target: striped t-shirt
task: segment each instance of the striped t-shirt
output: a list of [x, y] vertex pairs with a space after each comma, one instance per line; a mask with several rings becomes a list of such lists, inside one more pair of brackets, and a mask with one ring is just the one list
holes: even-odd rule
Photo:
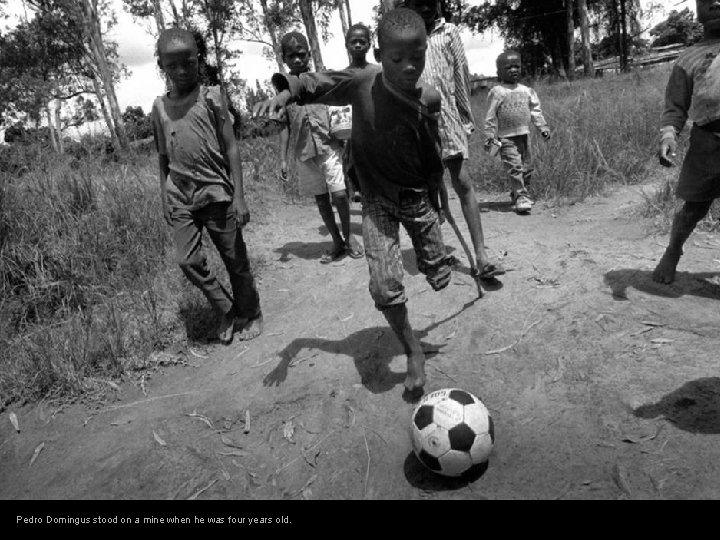
[[677, 133], [681, 132], [687, 120], [702, 126], [720, 120], [720, 39], [708, 39], [691, 46], [680, 55], [674, 66], [666, 88], [665, 101], [665, 108], [662, 118], [662, 126], [672, 126]]
[[456, 26], [439, 18], [429, 33], [425, 67], [420, 80], [439, 91], [442, 101], [439, 128], [442, 150], [442, 159], [458, 156], [468, 157], [468, 135], [474, 130], [475, 126], [470, 100], [470, 78], [467, 59], [461, 37]]

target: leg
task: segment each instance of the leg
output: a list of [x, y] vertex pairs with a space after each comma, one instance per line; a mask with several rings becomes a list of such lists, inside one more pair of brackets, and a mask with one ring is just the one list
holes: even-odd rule
[[[461, 208], [469, 229], [477, 260], [477, 267], [481, 272], [491, 264], [486, 251], [480, 213], [472, 183], [468, 175], [465, 170], [462, 156], [449, 159], [445, 162], [450, 174], [452, 184], [460, 200]], [[494, 266], [497, 274], [501, 273], [500, 265], [496, 263]]]
[[376, 306], [382, 312], [391, 328], [400, 341], [407, 356], [407, 374], [405, 382], [406, 389], [411, 392], [416, 392], [424, 386], [426, 379], [424, 369], [425, 356], [418, 339], [414, 335], [410, 326], [406, 306], [406, 298], [402, 282], [403, 274], [399, 235], [399, 219], [385, 208], [383, 204], [369, 197], [364, 199], [363, 210], [363, 236], [370, 277], [369, 289]]
[[[501, 145], [500, 152], [501, 160], [510, 178], [511, 188], [511, 197], [518, 213], [529, 211], [527, 195], [527, 190], [524, 181], [524, 170], [522, 157], [515, 137], [501, 139]], [[518, 206], [518, 202], [523, 203]]]
[[197, 287], [201, 290], [215, 311], [221, 318], [218, 334], [219, 339], [225, 343], [229, 343], [232, 339], [234, 316], [233, 302], [230, 296], [209, 268], [202, 246], [202, 230], [205, 220], [204, 209], [194, 213], [181, 209], [174, 209], [172, 218], [177, 260], [185, 276]]
[[213, 204], [212, 213], [208, 218], [206, 224], [209, 234], [219, 253], [228, 272], [233, 291], [235, 323], [240, 330], [239, 339], [253, 339], [262, 333], [262, 315], [258, 295], [250, 268], [246, 245], [231, 204]]
[[330, 260], [334, 260], [340, 257], [345, 252], [345, 243], [337, 226], [329, 194], [325, 193], [324, 194], [315, 196], [316, 203], [324, 224], [328, 229], [333, 241], [334, 246], [330, 256]]
[[360, 258], [363, 254], [363, 249], [352, 239], [351, 230], [350, 201], [345, 190], [330, 193], [340, 219], [342, 231], [342, 236], [344, 240], [345, 251], [353, 258]]
[[713, 201], [704, 201], [702, 202], [686, 202], [679, 211], [675, 215], [672, 227], [668, 246], [653, 273], [653, 280], [660, 283], [668, 284], [674, 281], [676, 272], [676, 268], [683, 251], [683, 246], [696, 226], [698, 222], [706, 216]]

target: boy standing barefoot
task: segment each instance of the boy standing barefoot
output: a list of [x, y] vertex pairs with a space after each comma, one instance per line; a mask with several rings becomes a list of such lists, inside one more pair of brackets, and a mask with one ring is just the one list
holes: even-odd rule
[[[158, 64], [173, 84], [171, 92], [155, 100], [152, 113], [154, 134], [159, 157], [161, 197], [164, 217], [173, 230], [178, 262], [186, 277], [202, 291], [221, 319], [217, 337], [226, 345], [232, 341], [235, 326], [240, 329], [240, 339], [253, 339], [262, 332], [262, 315], [258, 296], [250, 270], [242, 228], [249, 220], [249, 212], [244, 197], [241, 162], [226, 103], [218, 87], [206, 87], [199, 84], [197, 46], [192, 33], [175, 28], [162, 32], [157, 44]], [[208, 267], [202, 244], [202, 229], [207, 230], [221, 257], [229, 274], [233, 295], [229, 295]]]
[[367, 70], [348, 70], [320, 73], [305, 73], [297, 77], [275, 74], [274, 79], [281, 93], [272, 100], [256, 105], [254, 114], [274, 113], [291, 100], [353, 106], [352, 155], [363, 196], [363, 235], [370, 276], [370, 293], [375, 303], [402, 344], [408, 359], [405, 387], [412, 398], [421, 393], [426, 381], [424, 352], [410, 325], [406, 303], [398, 225], [403, 225], [412, 239], [419, 269], [435, 291], [445, 288], [450, 281], [450, 269], [447, 265], [438, 214], [443, 168], [440, 151], [437, 120], [440, 110], [440, 97], [436, 90], [419, 81], [425, 62], [427, 39], [424, 22], [415, 12], [407, 9], [396, 9], [385, 14], [378, 28], [378, 56], [383, 68], [382, 72]]
[[[361, 258], [363, 254], [362, 248], [351, 238], [350, 227], [350, 205], [343, 172], [340, 143], [330, 136], [330, 119], [328, 106], [316, 104], [301, 105], [292, 104], [287, 107], [284, 117], [286, 124], [280, 135], [280, 151], [282, 174], [287, 175], [287, 163], [289, 151], [297, 164], [301, 195], [314, 196], [321, 217], [333, 240], [333, 249], [322, 256], [321, 262], [327, 264], [348, 255], [353, 258]], [[310, 50], [305, 36], [297, 32], [290, 32], [282, 37], [281, 42], [283, 58], [291, 74], [295, 76], [309, 72]], [[333, 205], [337, 208], [342, 230], [336, 224]]]
[[689, 118], [693, 123], [690, 138], [690, 146], [683, 163], [675, 195], [686, 202], [675, 215], [668, 245], [653, 274], [653, 278], [656, 282], [668, 284], [674, 281], [677, 265], [683, 252], [683, 246], [699, 221], [706, 216], [714, 200], [720, 196], [720, 0], [697, 0], [697, 18], [704, 28], [704, 39], [683, 52], [676, 62], [667, 85], [659, 151], [659, 162], [665, 166], [672, 166], [677, 146], [677, 138]]

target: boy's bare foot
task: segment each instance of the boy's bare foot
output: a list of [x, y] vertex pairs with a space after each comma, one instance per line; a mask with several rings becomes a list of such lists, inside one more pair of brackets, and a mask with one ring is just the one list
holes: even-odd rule
[[653, 272], [653, 281], [664, 284], [671, 284], [675, 279], [677, 265], [682, 254], [682, 252], [677, 252], [667, 249]]
[[235, 321], [234, 312], [230, 311], [224, 315], [221, 319], [217, 333], [217, 337], [223, 344], [227, 345], [231, 343], [233, 339], [234, 327]]
[[252, 340], [260, 336], [263, 331], [263, 316], [260, 315], [251, 319], [237, 319], [236, 324], [240, 329], [237, 338], [242, 341], [247, 341]]
[[346, 255], [346, 247], [344, 243], [340, 245], [335, 245], [332, 251], [329, 251], [323, 254], [320, 260], [321, 264], [327, 264], [331, 263], [340, 259]]
[[422, 389], [426, 383], [426, 376], [424, 368], [425, 360], [425, 356], [423, 352], [417, 352], [408, 356], [407, 367], [407, 375], [404, 383], [406, 390], [410, 393], [415, 393], [422, 390]]

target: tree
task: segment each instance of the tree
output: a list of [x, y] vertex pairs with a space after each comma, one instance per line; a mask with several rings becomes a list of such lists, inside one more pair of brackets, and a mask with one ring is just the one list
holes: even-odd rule
[[566, 16], [566, 35], [568, 51], [567, 56], [567, 75], [570, 80], [574, 79], [575, 71], [575, 51], [574, 49], [575, 43], [574, 0], [565, 0]]
[[314, 65], [316, 71], [321, 71], [325, 70], [324, 62], [323, 62], [314, 14], [311, 0], [298, 0], [299, 7], [306, 32]]
[[693, 13], [688, 7], [680, 11], [675, 10], [671, 11], [667, 19], [658, 24], [650, 30], [650, 35], [655, 37], [652, 42], [652, 46], [659, 47], [674, 44], [683, 44], [687, 46], [699, 41], [703, 35], [703, 29], [701, 24], [697, 22]]
[[592, 75], [594, 70], [592, 53], [591, 48], [587, 0], [577, 0], [578, 10], [578, 14], [581, 32], [582, 54], [584, 72], [586, 76]]

